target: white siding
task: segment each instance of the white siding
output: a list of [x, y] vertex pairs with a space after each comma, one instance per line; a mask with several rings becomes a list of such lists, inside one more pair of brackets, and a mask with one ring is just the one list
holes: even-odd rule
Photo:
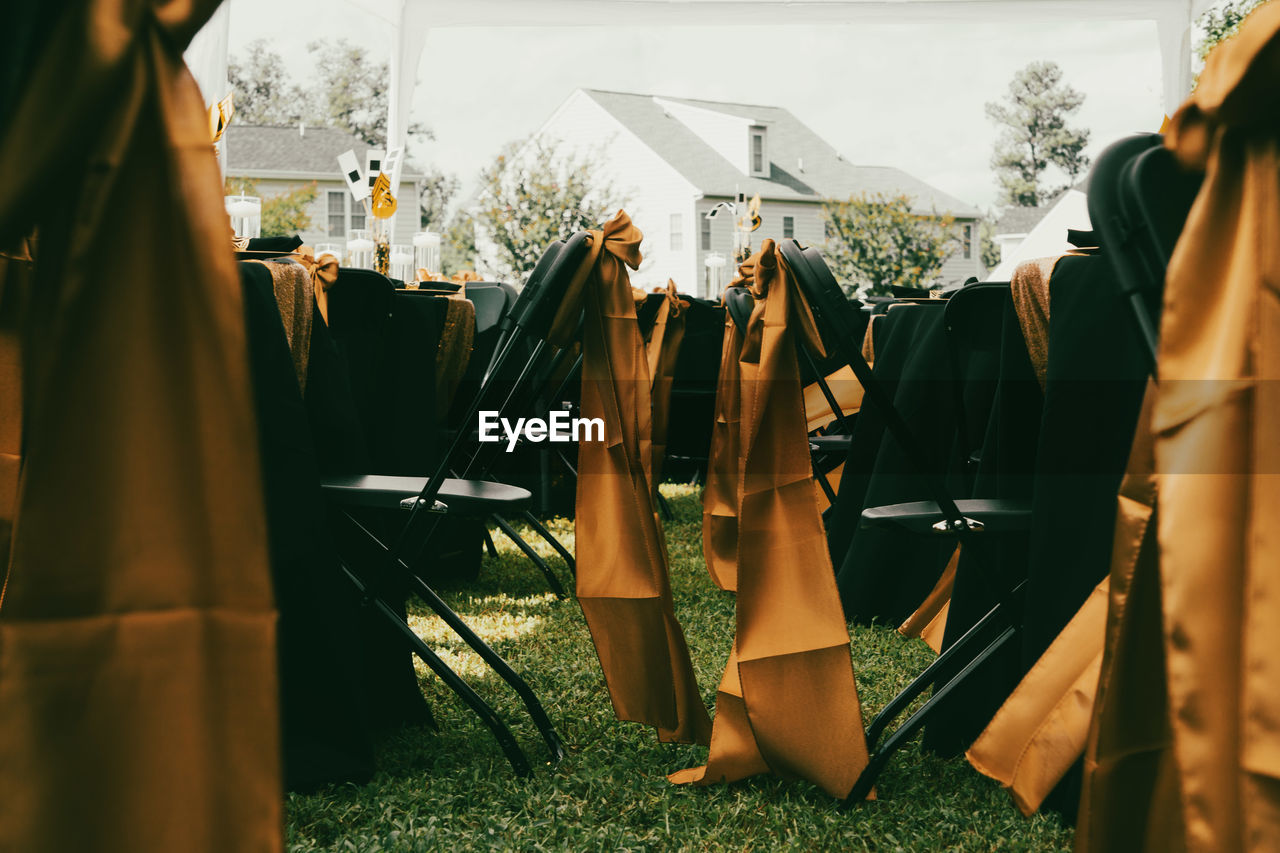
[[[619, 190], [626, 199], [625, 209], [645, 236], [641, 249], [645, 259], [640, 270], [631, 275], [633, 285], [647, 289], [665, 285], [669, 277], [683, 290], [688, 291], [697, 275], [697, 234], [693, 211], [697, 189], [585, 93], [576, 90], [536, 134], [543, 142], [594, 160], [601, 178]], [[681, 250], [671, 250], [670, 230], [672, 214], [679, 214], [683, 237]]]
[[[751, 236], [751, 249], [756, 251], [767, 237], [779, 242], [783, 240], [783, 219], [787, 216], [794, 217], [794, 236], [802, 245], [823, 247], [824, 233], [820, 202], [762, 201], [760, 209], [761, 225]], [[736, 271], [732, 256], [734, 217], [723, 211], [711, 221], [711, 251], [720, 253], [728, 259], [726, 283], [735, 277]], [[681, 288], [698, 296], [706, 296], [705, 285], [706, 278], [704, 262], [707, 253], [699, 243], [697, 289]], [[698, 228], [708, 211], [717, 204], [733, 199], [720, 197], [706, 197], [697, 203]], [[700, 240], [700, 229], [697, 235]]]
[[[336, 238], [330, 237], [327, 231], [327, 191], [340, 190], [346, 197], [348, 205], [354, 205], [345, 182], [340, 179], [324, 180], [316, 180], [317, 196], [306, 209], [311, 221], [311, 227], [299, 233], [304, 244], [312, 246], [318, 243], [329, 243], [334, 242], [345, 245], [346, 236], [345, 232]], [[411, 244], [412, 235], [418, 230], [418, 184], [407, 180], [402, 182], [397, 214], [393, 218], [393, 243]], [[308, 180], [255, 179], [257, 194], [265, 200], [310, 184]], [[235, 176], [229, 176], [234, 182]]]
[[962, 239], [961, 229], [967, 225], [971, 228], [972, 234], [970, 258], [964, 259], [961, 244], [957, 244], [956, 251], [945, 261], [939, 276], [941, 283], [947, 287], [963, 284], [969, 277], [976, 277], [981, 280], [985, 277], [986, 271], [981, 262], [981, 256], [979, 226], [976, 220], [958, 219], [956, 225], [958, 235]]

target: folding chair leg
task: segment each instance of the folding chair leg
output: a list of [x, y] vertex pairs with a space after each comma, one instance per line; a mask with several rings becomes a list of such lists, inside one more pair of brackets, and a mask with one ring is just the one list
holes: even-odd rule
[[940, 673], [944, 672], [958, 660], [963, 660], [975, 648], [979, 648], [982, 641], [992, 633], [996, 625], [1008, 625], [1007, 606], [998, 603], [934, 661], [903, 690], [884, 707], [868, 727], [866, 736], [869, 749], [874, 749], [886, 727], [920, 695], [937, 681]]
[[561, 557], [567, 564], [572, 575], [576, 576], [576, 562], [574, 557], [564, 546], [538, 519], [532, 512], [527, 510], [522, 514], [525, 520]]
[[396, 565], [412, 583], [415, 591], [427, 604], [456, 633], [519, 695], [547, 745], [551, 756], [551, 763], [557, 763], [566, 756], [564, 746], [532, 689], [510, 666], [504, 659], [490, 648], [401, 558], [393, 556], [390, 548], [350, 514], [344, 512], [344, 516], [372, 542], [392, 559]]
[[523, 777], [533, 775], [528, 760], [509, 729], [496, 713], [463, 679], [450, 669], [395, 611], [385, 601], [373, 594], [369, 588], [344, 562], [341, 567], [348, 579], [357, 589], [366, 601], [392, 622], [409, 643], [414, 653], [451, 689], [476, 713], [491, 731], [516, 774]]
[[659, 490], [656, 494], [658, 507], [664, 521], [670, 521], [673, 517], [673, 513], [667, 501]]
[[483, 538], [486, 549], [490, 557], [496, 560], [498, 556], [495, 544], [487, 528], [488, 527], [482, 529], [483, 533]]
[[490, 516], [498, 528], [519, 547], [522, 552], [537, 566], [546, 578], [550, 587], [557, 598], [562, 600], [567, 597], [565, 591], [547, 563], [514, 529], [505, 519], [495, 514]]
[[903, 723], [885, 742], [881, 747], [872, 753], [868, 764], [841, 805], [841, 809], [847, 809], [866, 798], [892, 755], [915, 736], [923, 727], [935, 709], [979, 667], [997, 653], [1017, 634], [1016, 628], [1009, 626], [1005, 630], [938, 691], [916, 712]]
[[824, 472], [816, 465], [813, 465], [815, 477], [831, 505], [835, 505], [837, 498], [836, 493], [832, 487], [829, 480]]

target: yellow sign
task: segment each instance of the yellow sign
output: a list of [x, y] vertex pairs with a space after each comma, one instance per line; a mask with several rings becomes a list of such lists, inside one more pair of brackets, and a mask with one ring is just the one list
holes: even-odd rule
[[384, 219], [391, 217], [397, 210], [397, 201], [391, 193], [390, 179], [386, 172], [382, 172], [378, 176], [373, 187], [370, 204], [372, 213], [375, 218]]
[[229, 93], [224, 99], [216, 104], [209, 106], [209, 124], [212, 142], [216, 144], [223, 136], [235, 112], [233, 100], [233, 93]]
[[759, 194], [756, 194], [750, 201], [748, 205], [748, 217], [750, 221], [750, 226], [752, 231], [758, 230], [762, 222], [759, 212], [761, 201]]

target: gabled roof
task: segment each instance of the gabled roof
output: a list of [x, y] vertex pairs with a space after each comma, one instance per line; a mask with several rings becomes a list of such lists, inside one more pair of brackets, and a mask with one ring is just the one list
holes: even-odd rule
[[1021, 207], [1017, 206], [1008, 208], [1002, 215], [994, 227], [996, 236], [1008, 234], [1027, 234], [1041, 221], [1051, 208], [1052, 203], [1034, 207], [1025, 206]]
[[[863, 193], [890, 193], [911, 195], [916, 211], [946, 213], [963, 217], [980, 217], [979, 210], [896, 168], [854, 165], [846, 161], [834, 148], [785, 109], [773, 106], [730, 103], [588, 89], [583, 91], [707, 196], [732, 198], [736, 189], [769, 200], [817, 201], [823, 198], [844, 199]], [[660, 101], [668, 101], [766, 124], [770, 177], [748, 177], [686, 125], [667, 113]]]
[[1003, 235], [1026, 234], [1030, 232], [1060, 203], [1071, 189], [1087, 194], [1087, 179], [1082, 179], [1072, 186], [1060, 191], [1043, 204], [1033, 207], [1024, 207], [1012, 206], [1005, 209], [995, 226], [994, 234], [998, 236]]
[[[298, 126], [283, 127], [246, 125], [231, 123], [224, 136], [227, 175], [265, 172], [295, 175], [299, 178], [343, 180], [337, 162], [337, 155], [352, 148], [363, 169], [365, 154], [370, 147], [357, 137], [343, 130], [325, 127], [305, 127], [301, 133]], [[406, 162], [402, 172], [402, 180], [415, 180], [423, 174]]]

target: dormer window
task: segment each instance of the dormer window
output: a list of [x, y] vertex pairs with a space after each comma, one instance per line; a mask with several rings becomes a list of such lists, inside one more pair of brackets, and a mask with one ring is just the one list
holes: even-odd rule
[[750, 147], [749, 154], [750, 176], [755, 177], [769, 177], [766, 141], [766, 128], [759, 126], [751, 126], [749, 133], [749, 141]]

